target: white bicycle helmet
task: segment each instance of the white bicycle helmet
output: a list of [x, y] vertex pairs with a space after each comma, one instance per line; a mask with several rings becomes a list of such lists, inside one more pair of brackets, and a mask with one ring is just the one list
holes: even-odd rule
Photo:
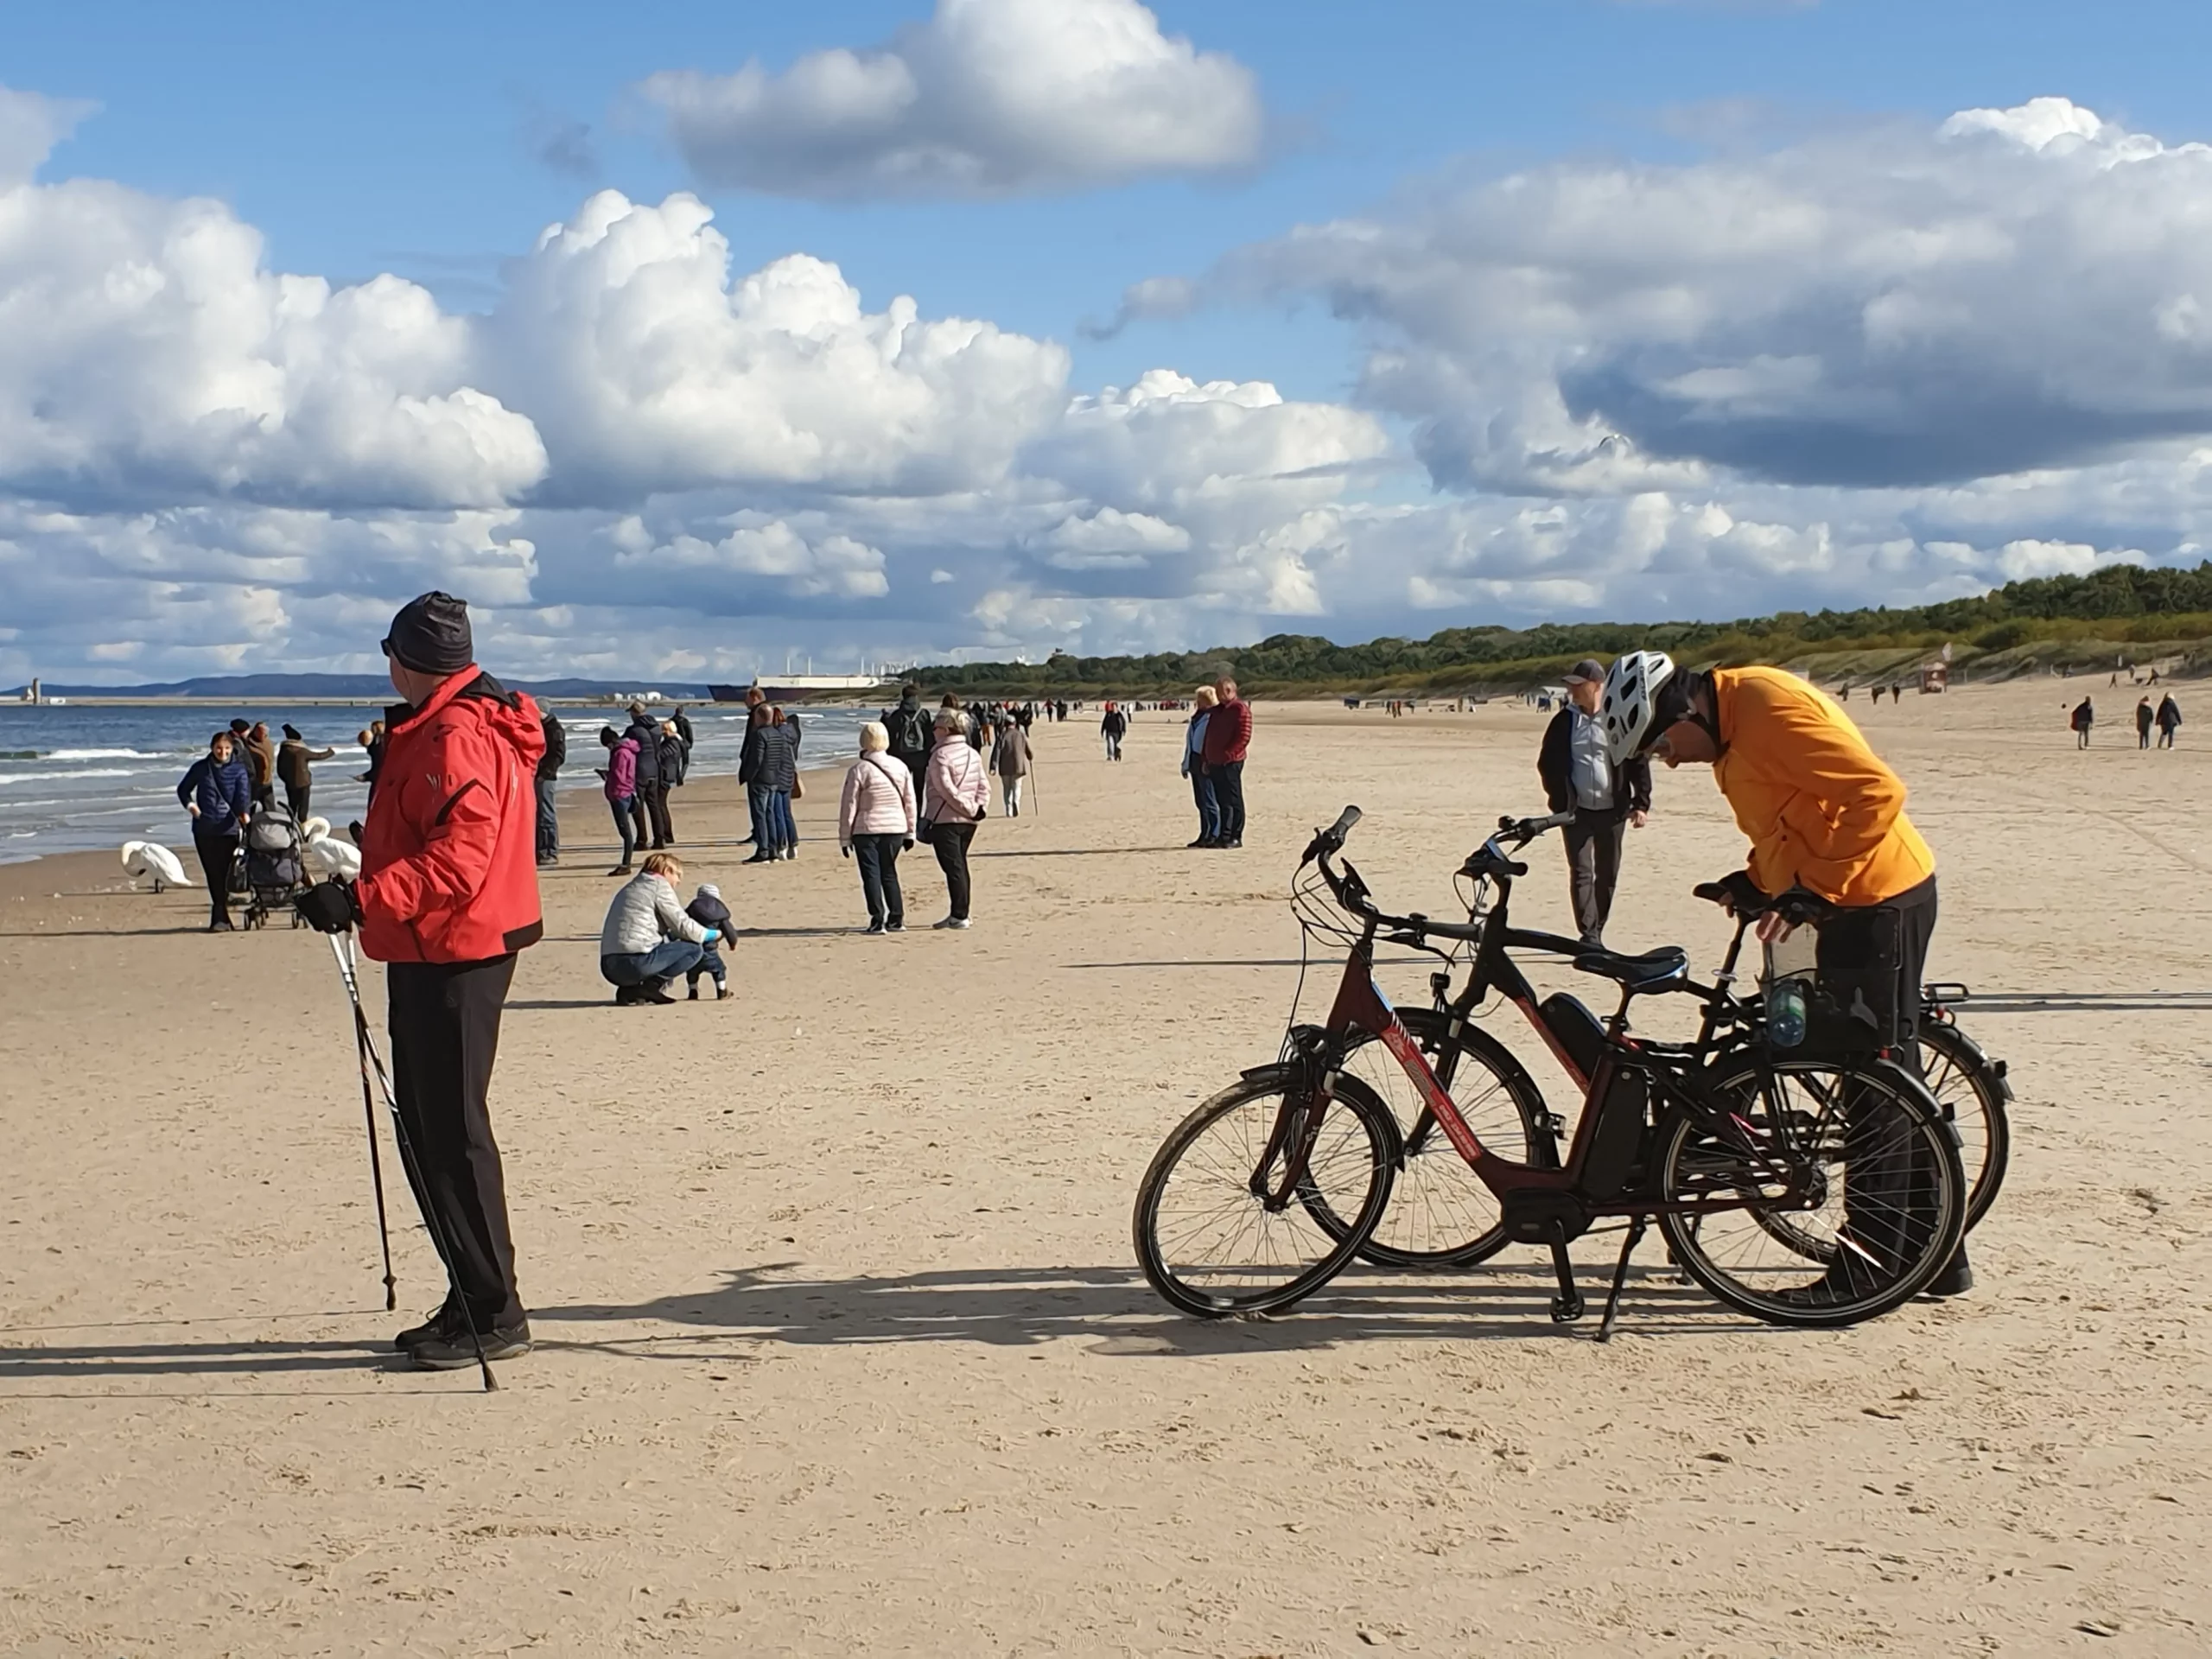
[[1636, 650], [1619, 656], [1607, 672], [1599, 709], [1610, 760], [1617, 766], [1643, 752], [1653, 736], [1659, 692], [1675, 677], [1675, 665], [1664, 652]]

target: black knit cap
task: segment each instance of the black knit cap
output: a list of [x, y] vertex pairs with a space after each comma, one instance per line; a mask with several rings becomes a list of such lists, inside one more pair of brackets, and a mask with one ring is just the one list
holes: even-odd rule
[[437, 590], [410, 601], [397, 614], [381, 647], [385, 654], [407, 668], [422, 673], [452, 674], [469, 666], [474, 659], [472, 632], [465, 601]]

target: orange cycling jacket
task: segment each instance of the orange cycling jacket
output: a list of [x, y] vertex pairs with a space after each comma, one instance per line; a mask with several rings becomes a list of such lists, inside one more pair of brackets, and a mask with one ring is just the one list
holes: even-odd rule
[[1713, 776], [1750, 842], [1749, 874], [1760, 890], [1773, 895], [1799, 884], [1833, 903], [1851, 907], [1878, 904], [1918, 886], [1935, 872], [1933, 854], [1903, 810], [1907, 791], [1900, 779], [1872, 751], [1858, 728], [1835, 702], [1794, 675], [1773, 668], [1717, 669], [1713, 676], [1718, 725], [1724, 747]]

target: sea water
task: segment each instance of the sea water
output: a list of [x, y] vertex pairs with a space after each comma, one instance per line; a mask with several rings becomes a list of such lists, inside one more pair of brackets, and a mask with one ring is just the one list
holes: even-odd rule
[[[311, 810], [341, 826], [363, 813], [366, 757], [357, 737], [383, 707], [177, 704], [127, 707], [0, 703], [0, 862], [18, 861], [53, 853], [118, 849], [125, 840], [147, 839], [176, 848], [191, 868], [190, 823], [175, 792], [184, 772], [232, 717], [265, 722], [278, 742], [284, 722], [296, 727], [313, 749], [334, 748], [334, 758], [315, 763]], [[690, 776], [734, 778], [746, 722], [741, 705], [686, 704], [696, 735]], [[605, 762], [598, 734], [604, 725], [626, 726], [623, 710], [557, 705], [553, 709], [568, 734], [569, 760], [560, 777], [563, 791], [601, 787], [594, 769]], [[802, 708], [802, 766], [818, 766], [856, 755], [858, 729], [874, 710]], [[683, 809], [680, 791], [673, 806], [680, 823]]]

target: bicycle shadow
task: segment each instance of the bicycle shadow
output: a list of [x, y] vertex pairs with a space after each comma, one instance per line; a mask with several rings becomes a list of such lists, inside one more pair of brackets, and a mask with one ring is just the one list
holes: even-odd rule
[[[1077, 1337], [1096, 1338], [1091, 1352], [1137, 1357], [1319, 1349], [1376, 1340], [1524, 1340], [1557, 1329], [1549, 1313], [1557, 1283], [1545, 1263], [1492, 1265], [1459, 1281], [1376, 1272], [1347, 1273], [1283, 1317], [1199, 1321], [1167, 1309], [1135, 1268], [1090, 1268], [944, 1269], [899, 1275], [823, 1278], [798, 1274], [794, 1262], [727, 1270], [718, 1286], [625, 1304], [592, 1303], [534, 1309], [543, 1347], [586, 1349], [642, 1357], [695, 1358], [726, 1352], [729, 1339], [816, 1347], [950, 1342], [1017, 1348]], [[1770, 1329], [1726, 1313], [1700, 1291], [1652, 1268], [1631, 1272], [1619, 1328], [1642, 1334], [1755, 1334]], [[663, 1333], [578, 1340], [552, 1334], [554, 1326], [569, 1323], [658, 1324], [679, 1328]], [[1582, 1284], [1589, 1311], [1582, 1329], [1594, 1331], [1605, 1286], [1590, 1272]]]

